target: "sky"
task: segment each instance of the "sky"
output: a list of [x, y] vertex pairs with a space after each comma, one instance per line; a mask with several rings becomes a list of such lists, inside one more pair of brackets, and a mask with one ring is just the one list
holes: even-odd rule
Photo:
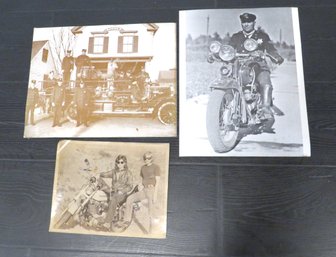
[[201, 35], [207, 35], [207, 18], [209, 15], [209, 34], [212, 35], [217, 31], [222, 38], [228, 31], [231, 35], [241, 30], [239, 15], [246, 12], [255, 14], [257, 16], [256, 23], [256, 27], [261, 26], [269, 35], [272, 41], [276, 42], [280, 39], [280, 28], [282, 32], [282, 41], [285, 41], [289, 44], [294, 44], [294, 40], [292, 20], [291, 8], [251, 8], [247, 9], [227, 9], [205, 10], [199, 10], [185, 11], [187, 34], [191, 35], [193, 39]]

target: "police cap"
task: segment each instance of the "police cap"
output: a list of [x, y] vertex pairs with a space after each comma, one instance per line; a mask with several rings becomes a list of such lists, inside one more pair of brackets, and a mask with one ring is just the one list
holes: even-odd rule
[[256, 19], [256, 15], [249, 13], [244, 13], [240, 15], [240, 19], [242, 23], [247, 22], [254, 22]]

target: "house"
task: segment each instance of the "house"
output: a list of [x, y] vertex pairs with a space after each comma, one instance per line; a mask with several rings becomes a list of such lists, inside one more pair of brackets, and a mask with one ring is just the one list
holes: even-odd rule
[[37, 86], [41, 89], [43, 79], [44, 80], [46, 80], [50, 71], [55, 71], [56, 69], [56, 65], [52, 55], [50, 45], [48, 40], [44, 40], [40, 41], [33, 41], [32, 46], [31, 60], [30, 75], [29, 80], [36, 80], [37, 82]]
[[73, 50], [74, 57], [78, 57], [81, 53], [82, 49], [86, 49], [91, 61], [91, 65], [102, 74], [108, 77], [116, 70], [125, 72], [128, 70], [135, 74], [139, 72], [143, 67], [147, 70], [153, 57], [153, 43], [155, 34], [159, 28], [159, 26], [153, 23], [147, 23], [145, 24], [117, 25], [85, 26], [81, 26], [73, 27], [71, 30], [75, 37], [75, 42]]
[[169, 87], [173, 86], [175, 93], [177, 89], [176, 86], [176, 69], [169, 69], [171, 70], [167, 70], [161, 71], [159, 73], [158, 82], [160, 86], [169, 86]]

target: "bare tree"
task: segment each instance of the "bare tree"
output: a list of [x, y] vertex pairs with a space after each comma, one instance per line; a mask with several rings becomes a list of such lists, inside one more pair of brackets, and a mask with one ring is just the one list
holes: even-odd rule
[[71, 32], [71, 28], [69, 27], [60, 27], [62, 28], [57, 28], [53, 29], [52, 34], [52, 39], [50, 43], [53, 57], [54, 57], [55, 62], [57, 71], [57, 73], [61, 74], [61, 67], [63, 58], [66, 54], [67, 50], [73, 50], [73, 48], [75, 41], [75, 37], [73, 33]]

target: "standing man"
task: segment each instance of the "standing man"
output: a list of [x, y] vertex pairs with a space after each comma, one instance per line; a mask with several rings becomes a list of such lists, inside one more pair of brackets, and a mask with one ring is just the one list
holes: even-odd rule
[[39, 93], [37, 88], [36, 87], [36, 80], [31, 80], [31, 82], [29, 85], [27, 94], [26, 113], [25, 121], [26, 125], [28, 125], [29, 120], [31, 125], [35, 125], [34, 116], [35, 108], [37, 107], [39, 99]]
[[134, 194], [131, 195], [127, 198], [124, 219], [126, 228], [128, 227], [132, 219], [133, 203], [144, 200], [148, 200], [148, 211], [150, 223], [150, 229], [151, 229], [153, 218], [154, 220], [154, 203], [156, 202], [159, 185], [160, 179], [160, 167], [153, 163], [153, 156], [151, 152], [146, 152], [143, 156], [144, 164], [141, 168], [140, 175], [142, 178], [142, 183], [143, 189]]
[[76, 60], [76, 64], [77, 72], [76, 70], [77, 78], [83, 76], [82, 71], [82, 67], [86, 66], [90, 66], [91, 64], [91, 63], [90, 59], [88, 55], [86, 55], [87, 50], [86, 49], [82, 49], [82, 54], [77, 57]]
[[137, 77], [138, 89], [139, 90], [138, 95], [141, 100], [144, 100], [146, 98], [145, 91], [146, 85], [150, 80], [149, 74], [146, 72], [144, 67], [142, 67], [140, 72]]
[[63, 86], [62, 79], [58, 79], [57, 84], [58, 85], [54, 87], [53, 92], [51, 99], [51, 103], [53, 108], [54, 108], [54, 116], [53, 123], [52, 127], [59, 126], [61, 126], [60, 120], [62, 115], [62, 110], [65, 104], [65, 90]]
[[[244, 41], [250, 37], [258, 42], [258, 46], [257, 50], [266, 51], [271, 57], [272, 62], [278, 64], [282, 64], [284, 60], [279, 54], [272, 43], [270, 38], [268, 34], [261, 30], [255, 30], [255, 25], [256, 15], [248, 13], [243, 13], [240, 17], [241, 24], [242, 30], [237, 33], [233, 34], [229, 43], [229, 44], [235, 48], [238, 53], [244, 53], [248, 52], [244, 48]], [[257, 80], [261, 86], [262, 104], [263, 104], [262, 113], [264, 119], [268, 119], [272, 117], [270, 108], [272, 103], [272, 91], [273, 89], [270, 77], [270, 69], [267, 64], [265, 60], [259, 60], [260, 70], [257, 75]]]
[[73, 71], [74, 67], [74, 59], [72, 55], [71, 57], [71, 50], [67, 50], [67, 53], [65, 57], [63, 58], [62, 65], [63, 82], [65, 83], [69, 83], [72, 71]]
[[76, 127], [81, 126], [79, 125], [84, 124], [87, 128], [88, 126], [88, 115], [89, 111], [90, 95], [89, 91], [86, 86], [83, 80], [81, 80], [79, 84], [80, 85], [76, 87], [74, 95], [74, 103], [77, 110], [77, 123]]
[[45, 108], [47, 113], [50, 113], [51, 109], [51, 99], [52, 93], [54, 89], [57, 85], [57, 81], [55, 77], [54, 76], [54, 71], [50, 71], [48, 75], [44, 89], [46, 94], [45, 104]]

